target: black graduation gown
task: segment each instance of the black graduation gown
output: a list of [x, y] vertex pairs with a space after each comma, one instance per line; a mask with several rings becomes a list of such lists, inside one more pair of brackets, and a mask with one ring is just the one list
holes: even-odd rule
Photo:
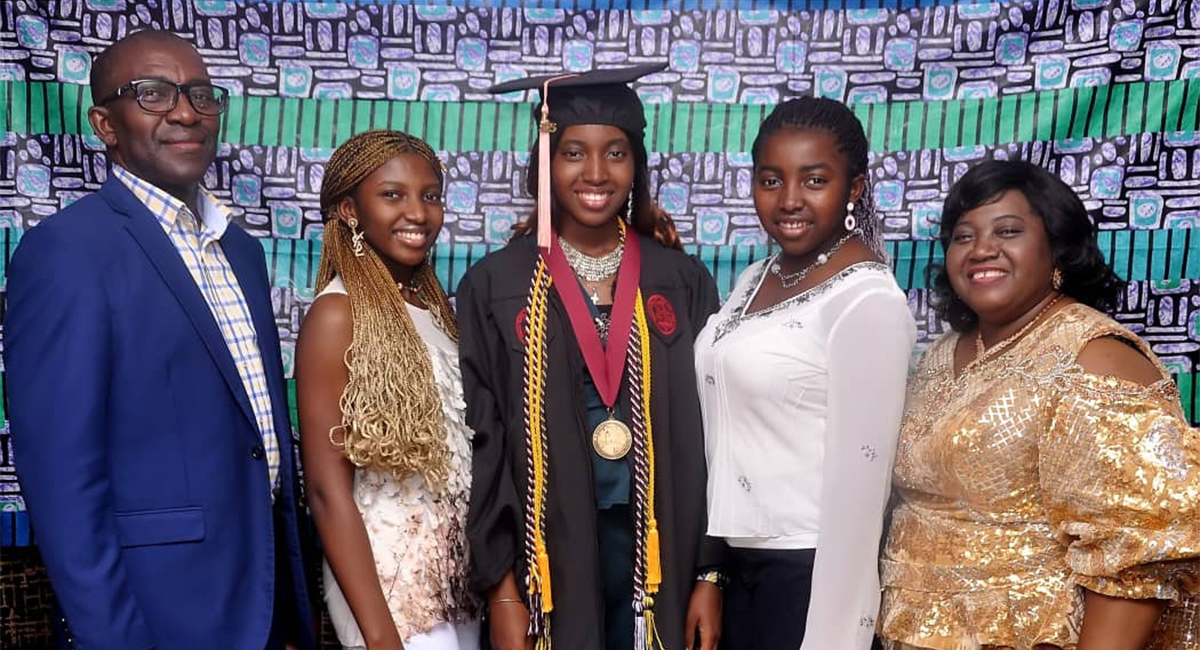
[[[483, 592], [497, 584], [506, 572], [513, 569], [520, 590], [525, 585], [524, 520], [527, 469], [523, 414], [523, 315], [537, 256], [535, 237], [523, 235], [470, 268], [457, 289], [460, 355], [468, 424], [474, 429], [471, 501], [467, 524], [474, 587]], [[714, 280], [700, 262], [643, 236], [640, 282], [651, 337], [651, 404], [656, 460], [657, 511], [663, 578], [655, 610], [659, 635], [668, 649], [682, 650], [687, 605], [698, 569], [720, 564], [724, 543], [706, 536], [706, 464], [693, 358], [693, 339], [719, 304]], [[546, 410], [549, 473], [546, 531], [554, 606], [551, 621], [553, 646], [565, 650], [602, 650], [605, 642], [590, 435], [585, 429], [584, 375], [586, 366], [554, 284], [548, 300]], [[619, 400], [625, 413], [630, 413], [627, 376], [623, 374]]]

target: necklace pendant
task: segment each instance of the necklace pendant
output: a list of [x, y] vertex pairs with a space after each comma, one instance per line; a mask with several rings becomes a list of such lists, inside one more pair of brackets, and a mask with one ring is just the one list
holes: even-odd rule
[[590, 298], [593, 304], [599, 304], [599, 296], [596, 288], [594, 286], [591, 290]]

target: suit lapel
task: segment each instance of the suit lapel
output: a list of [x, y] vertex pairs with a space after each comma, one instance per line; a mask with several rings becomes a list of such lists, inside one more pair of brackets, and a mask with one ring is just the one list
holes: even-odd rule
[[126, 227], [177, 300], [201, 339], [244, 414], [257, 430], [256, 420], [235, 363], [218, 325], [200, 289], [196, 284], [178, 251], [153, 214], [117, 179], [110, 177], [99, 192], [115, 210], [127, 216]]

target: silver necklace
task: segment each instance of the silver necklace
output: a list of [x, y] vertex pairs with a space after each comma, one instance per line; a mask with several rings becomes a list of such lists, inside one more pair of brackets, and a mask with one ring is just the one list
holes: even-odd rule
[[828, 250], [817, 255], [813, 263], [797, 271], [789, 273], [783, 273], [779, 259], [780, 253], [776, 253], [769, 265], [769, 270], [779, 279], [781, 286], [785, 289], [790, 289], [798, 284], [815, 269], [827, 263], [832, 255], [851, 238], [856, 235], [858, 231], [851, 231], [842, 237]]
[[601, 282], [615, 275], [620, 266], [624, 248], [624, 238], [623, 234], [617, 246], [611, 251], [599, 257], [593, 257], [581, 252], [564, 239], [560, 237], [558, 241], [569, 264], [579, 278], [587, 282]]
[[449, 334], [444, 323], [439, 309], [429, 300], [426, 297], [420, 286], [414, 289], [410, 286], [406, 286], [403, 282], [395, 282], [403, 299], [406, 288], [425, 305], [425, 310], [429, 313], [436, 328], [444, 333]]

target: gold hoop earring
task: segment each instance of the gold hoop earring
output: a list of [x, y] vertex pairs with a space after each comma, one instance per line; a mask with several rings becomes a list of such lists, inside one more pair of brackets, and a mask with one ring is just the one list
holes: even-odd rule
[[357, 257], [363, 257], [365, 254], [365, 248], [363, 243], [364, 237], [364, 233], [358, 229], [358, 221], [356, 217], [349, 217], [346, 222], [351, 231], [352, 238], [351, 243], [352, 252]]
[[1054, 268], [1052, 275], [1052, 286], [1055, 291], [1061, 290], [1064, 281], [1062, 273], [1058, 268]]

